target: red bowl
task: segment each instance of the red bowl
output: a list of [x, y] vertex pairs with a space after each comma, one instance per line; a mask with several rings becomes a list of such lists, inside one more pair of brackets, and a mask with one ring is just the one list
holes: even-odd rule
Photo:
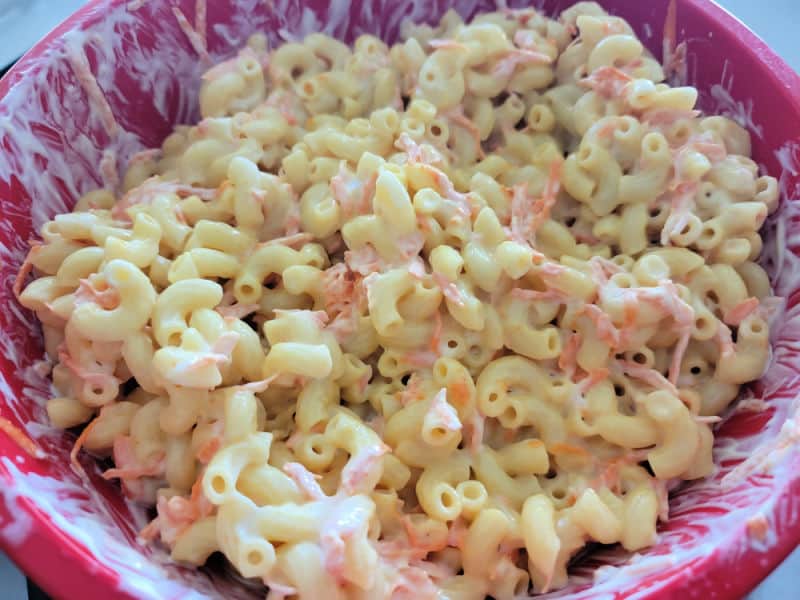
[[[69, 452], [75, 437], [47, 427], [43, 404], [51, 389], [36, 363], [42, 355], [41, 337], [34, 317], [15, 302], [11, 288], [31, 236], [44, 220], [69, 208], [83, 192], [115, 182], [116, 170], [137, 150], [158, 145], [175, 124], [197, 120], [197, 95], [202, 64], [169, 4], [176, 4], [191, 23], [195, 18], [195, 2], [94, 0], [38, 43], [0, 82], [0, 299], [0, 408], [2, 415], [26, 429], [48, 454], [45, 460], [30, 459], [8, 436], [0, 432], [0, 546], [45, 590], [54, 597], [99, 600], [123, 598], [252, 597], [253, 592], [220, 569], [191, 570], [172, 565], [161, 549], [139, 546], [134, 537], [145, 515], [122, 499], [117, 487], [101, 479], [92, 460], [82, 459], [89, 478], [83, 481], [70, 467]], [[720, 7], [706, 0], [677, 0], [677, 40], [688, 43], [688, 83], [700, 88], [702, 109], [733, 117], [751, 130], [754, 158], [781, 181], [783, 208], [768, 224], [764, 259], [777, 293], [787, 298], [787, 309], [775, 330], [773, 360], [763, 380], [749, 391], [753, 399], [734, 408], [719, 429], [715, 446], [716, 474], [679, 490], [671, 503], [670, 517], [655, 547], [635, 557], [613, 548], [597, 551], [575, 568], [571, 586], [549, 597], [598, 598], [736, 598], [751, 589], [800, 542], [800, 400], [800, 259], [800, 78], [755, 35]], [[227, 58], [255, 30], [267, 31], [274, 45], [284, 37], [320, 31], [348, 40], [366, 31], [392, 41], [403, 18], [433, 22], [452, 4], [465, 16], [493, 8], [481, 0], [365, 0], [351, 4], [345, 0], [216, 0], [207, 7], [207, 40], [211, 60]], [[660, 55], [668, 0], [603, 0], [606, 9], [629, 20], [650, 50]], [[538, 4], [550, 14], [572, 3], [565, 0], [541, 0]], [[101, 94], [85, 82], [86, 69], [96, 74]]]

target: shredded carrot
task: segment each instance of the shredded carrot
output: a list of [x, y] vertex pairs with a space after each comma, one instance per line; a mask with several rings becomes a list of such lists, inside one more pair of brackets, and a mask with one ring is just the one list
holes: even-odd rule
[[595, 279], [598, 284], [604, 284], [608, 282], [609, 278], [615, 274], [625, 272], [625, 270], [614, 262], [599, 256], [594, 256], [589, 259], [589, 265]]
[[401, 133], [394, 145], [406, 153], [408, 163], [417, 165], [431, 176], [439, 192], [448, 204], [454, 207], [462, 217], [468, 218], [472, 217], [473, 209], [477, 210], [477, 205], [470, 204], [469, 195], [456, 190], [452, 181], [443, 171], [433, 165], [444, 163], [441, 154], [429, 144], [418, 144], [406, 133]]
[[112, 310], [118, 307], [121, 301], [119, 291], [115, 288], [105, 286], [95, 287], [94, 283], [88, 279], [81, 279], [77, 290], [75, 293], [75, 300], [76, 304], [84, 302], [92, 302], [106, 310]]
[[249, 304], [235, 303], [235, 304], [224, 306], [218, 306], [214, 309], [224, 318], [241, 319], [252, 313], [257, 311], [259, 308], [259, 304]]
[[447, 392], [449, 401], [453, 404], [460, 407], [465, 407], [470, 399], [470, 388], [464, 380], [450, 382], [448, 385]]
[[535, 235], [540, 226], [549, 218], [552, 208], [555, 204], [560, 188], [560, 182], [563, 160], [555, 160], [550, 164], [548, 176], [542, 194], [541, 198], [534, 198], [529, 194], [527, 184], [519, 184], [514, 186], [511, 204], [511, 217], [510, 226], [512, 240], [532, 247], [534, 245]]
[[[723, 160], [727, 157], [727, 150], [724, 144], [717, 142], [712, 139], [705, 140], [700, 139], [693, 142], [693, 148], [698, 152], [703, 154], [713, 163], [717, 163]], [[712, 138], [709, 132], [705, 137], [708, 138]]]
[[600, 488], [605, 487], [615, 492], [619, 482], [620, 468], [619, 459], [614, 459], [604, 468], [600, 474], [589, 483], [589, 486], [593, 488]]
[[[459, 306], [463, 306], [464, 302], [461, 291], [455, 283], [451, 281], [441, 273], [433, 272], [430, 276], [441, 290], [445, 298]], [[421, 258], [414, 256], [408, 266], [408, 271], [411, 276], [419, 280], [423, 280], [428, 276], [424, 262]]]
[[480, 131], [473, 121], [468, 118], [464, 113], [463, 106], [460, 104], [455, 107], [443, 112], [443, 116], [449, 119], [454, 125], [461, 127], [467, 131], [474, 141], [479, 158], [485, 158], [485, 153], [481, 144], [481, 140]]
[[37, 459], [42, 459], [47, 456], [42, 449], [24, 432], [5, 417], [0, 417], [0, 430], [6, 434], [30, 456]]
[[623, 334], [633, 331], [638, 320], [639, 308], [637, 303], [634, 297], [627, 295], [626, 296], [623, 301], [623, 323], [622, 330]]
[[465, 542], [468, 528], [463, 518], [459, 517], [451, 524], [446, 541], [447, 546], [458, 548], [462, 548]]
[[610, 138], [618, 127], [618, 123], [614, 121], [608, 121], [599, 128], [596, 133], [599, 138]]
[[37, 253], [41, 250], [42, 244], [39, 242], [32, 242], [30, 249], [16, 276], [12, 289], [15, 297], [19, 299], [28, 276], [32, 272], [33, 266], [32, 260]]
[[291, 236], [300, 233], [301, 218], [300, 213], [300, 206], [299, 202], [296, 198], [291, 201], [284, 224], [286, 236]]
[[345, 263], [353, 272], [365, 277], [380, 270], [385, 266], [385, 262], [378, 254], [372, 245], [368, 244], [356, 250], [346, 250], [344, 257]]
[[364, 183], [346, 167], [346, 161], [341, 161], [339, 171], [336, 175], [331, 178], [330, 187], [333, 198], [340, 206], [345, 220], [360, 215], [365, 214], [369, 211], [376, 187], [377, 173], [373, 173]]
[[93, 429], [97, 424], [99, 419], [99, 415], [86, 425], [76, 440], [70, 453], [70, 460], [73, 467], [79, 475], [85, 476], [85, 472], [82, 466], [78, 460], [78, 455], [83, 445]]
[[578, 390], [582, 393], [586, 393], [593, 387], [599, 383], [607, 379], [610, 371], [606, 368], [592, 369], [586, 377], [578, 382]]
[[111, 479], [116, 478], [123, 479], [137, 479], [141, 477], [148, 477], [155, 476], [162, 472], [163, 468], [164, 453], [160, 452], [155, 455], [156, 459], [149, 464], [139, 466], [116, 468], [112, 468], [105, 471], [101, 476], [105, 479]]
[[548, 54], [532, 50], [515, 48], [508, 51], [506, 56], [497, 61], [491, 68], [491, 75], [498, 79], [506, 79], [511, 77], [519, 66], [526, 65], [547, 65], [552, 63], [553, 59]]
[[448, 280], [443, 274], [434, 272], [432, 276], [434, 280], [440, 288], [445, 298], [460, 307], [464, 306], [464, 300], [461, 291], [455, 283]]
[[240, 390], [253, 392], [255, 394], [263, 392], [268, 389], [270, 384], [279, 378], [281, 374], [275, 374], [265, 379], [241, 384], [235, 386], [231, 386], [231, 390]]
[[209, 439], [198, 448], [196, 455], [197, 460], [204, 464], [208, 464], [222, 446], [222, 439], [220, 436], [216, 436]]
[[138, 533], [138, 537], [142, 540], [146, 542], [152, 542], [159, 536], [160, 532], [160, 517], [156, 517]]
[[637, 379], [646, 383], [657, 389], [663, 389], [678, 397], [678, 390], [674, 384], [660, 373], [654, 369], [629, 361], [618, 361], [618, 365], [622, 368], [623, 372], [632, 378]]
[[558, 455], [570, 455], [584, 458], [591, 457], [591, 453], [584, 448], [566, 443], [558, 442], [550, 445], [548, 449], [551, 454]]
[[631, 76], [616, 67], [604, 66], [596, 69], [587, 77], [578, 82], [581, 86], [589, 88], [605, 98], [616, 98], [622, 96], [625, 88], [633, 79]]
[[438, 353], [440, 349], [441, 336], [443, 327], [443, 322], [441, 313], [438, 309], [434, 315], [434, 327], [433, 334], [430, 341], [429, 348], [433, 353]]
[[754, 297], [750, 297], [732, 308], [725, 314], [723, 319], [726, 324], [733, 326], [739, 326], [743, 320], [755, 312], [758, 308], [760, 303], [758, 299]]
[[357, 278], [355, 272], [345, 263], [339, 263], [323, 271], [321, 278], [322, 289], [324, 297], [325, 308], [329, 315], [334, 317], [341, 313], [345, 312], [354, 302], [354, 297]]
[[702, 416], [696, 415], [692, 418], [699, 424], [705, 424], [709, 425], [718, 423], [722, 421], [722, 418], [718, 416]]
[[714, 339], [717, 343], [721, 356], [731, 356], [735, 351], [735, 345], [732, 339], [732, 331], [724, 324], [720, 324], [718, 328], [717, 333]]
[[287, 448], [293, 450], [305, 437], [306, 433], [300, 430], [301, 429], [296, 429], [284, 442]]
[[410, 351], [403, 355], [403, 359], [411, 366], [417, 368], [427, 368], [432, 366], [438, 358], [438, 354], [429, 350], [416, 350], [414, 351]]
[[399, 135], [394, 146], [406, 153], [408, 162], [412, 164], [423, 164], [434, 165], [443, 163], [443, 157], [434, 147], [428, 144], [419, 144], [409, 135], [404, 132]]
[[[289, 92], [279, 89], [270, 94], [264, 104], [266, 106], [270, 106], [276, 109], [286, 121], [288, 125], [292, 126], [297, 125], [298, 121], [294, 111], [295, 103], [299, 103], [299, 99]], [[272, 69], [272, 62], [269, 67]]]
[[595, 304], [585, 304], [580, 312], [586, 315], [594, 324], [599, 338], [603, 341], [609, 344], [611, 348], [616, 348], [620, 346], [621, 334], [619, 330], [613, 323], [610, 316]]
[[574, 332], [570, 336], [567, 342], [564, 346], [558, 360], [558, 366], [568, 377], [572, 378], [574, 375], [577, 368], [577, 363], [576, 361], [578, 350], [582, 341], [580, 333]]
[[668, 374], [668, 380], [673, 386], [677, 387], [678, 378], [680, 374], [681, 363], [687, 349], [691, 336], [691, 329], [684, 328], [676, 344], [670, 365], [670, 368]]
[[340, 491], [346, 494], [353, 494], [363, 487], [362, 483], [369, 480], [370, 476], [376, 472], [376, 469], [380, 469], [380, 464], [383, 456], [391, 452], [391, 448], [382, 442], [361, 448], [359, 451], [352, 455], [342, 470], [340, 482]]
[[139, 532], [139, 537], [146, 541], [151, 541], [160, 535], [163, 542], [169, 546], [173, 545], [176, 541], [194, 522], [207, 516], [213, 511], [214, 505], [202, 494], [202, 479], [197, 479], [192, 487], [189, 499], [183, 496], [159, 497], [156, 506], [158, 516]]
[[562, 302], [568, 298], [558, 290], [552, 289], [545, 291], [541, 291], [515, 287], [510, 290], [510, 295], [515, 298], [522, 300], [545, 302]]
[[635, 464], [647, 459], [647, 455], [648, 451], [629, 451], [624, 455], [613, 458], [607, 462], [601, 462], [597, 464], [601, 469], [600, 473], [588, 483], [590, 488], [606, 487], [617, 493], [621, 490], [619, 489], [620, 482], [619, 478], [621, 468], [627, 465]]
[[641, 122], [648, 124], [655, 128], [661, 129], [669, 126], [681, 119], [691, 119], [698, 116], [702, 113], [697, 110], [689, 110], [675, 109], [659, 108], [648, 110], [642, 113], [640, 117]]
[[422, 380], [418, 373], [414, 371], [411, 375], [406, 385], [405, 389], [396, 392], [395, 396], [400, 403], [404, 406], [422, 399], [424, 394], [422, 388]]
[[289, 462], [283, 465], [282, 470], [289, 476], [306, 499], [312, 501], [321, 500], [327, 497], [318, 482], [320, 476], [311, 472], [302, 464], [295, 462]]
[[559, 160], [554, 160], [550, 165], [548, 176], [541, 198], [536, 201], [533, 206], [534, 210], [533, 220], [531, 223], [531, 230], [534, 235], [543, 222], [549, 218], [552, 208], [555, 204], [561, 185], [560, 181], [562, 172], [563, 161]]
[[[152, 176], [139, 186], [128, 191], [114, 206], [111, 210], [112, 217], [117, 220], [130, 222], [131, 218], [126, 209], [139, 204], [150, 205], [159, 194], [174, 194], [180, 197], [186, 197], [195, 195], [204, 200], [211, 200], [216, 197], [218, 189], [204, 188], [161, 180], [159, 176]], [[226, 187], [226, 181], [219, 188], [220, 192]]]
[[198, 478], [191, 487], [190, 499], [193, 504], [200, 512], [199, 516], [202, 517], [206, 516], [212, 512], [214, 508], [214, 506], [206, 497], [203, 493], [202, 478]]
[[474, 454], [479, 450], [482, 444], [485, 430], [486, 417], [480, 411], [476, 409], [473, 413], [466, 425], [469, 430], [469, 436], [464, 435], [467, 439], [467, 445], [471, 453]]
[[439, 192], [449, 204], [450, 204], [464, 217], [469, 218], [472, 214], [472, 206], [469, 201], [468, 195], [457, 191], [449, 177], [443, 171], [431, 165], [422, 163], [419, 165], [433, 177]]

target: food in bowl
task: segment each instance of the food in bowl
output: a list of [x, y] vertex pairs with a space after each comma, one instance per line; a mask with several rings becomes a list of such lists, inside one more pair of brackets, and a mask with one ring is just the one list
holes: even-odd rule
[[[255, 35], [237, 57], [207, 70], [200, 95], [201, 123], [177, 128], [160, 148], [135, 155], [118, 193], [105, 189], [86, 194], [72, 211], [45, 224], [20, 276], [19, 301], [40, 316], [58, 395], [46, 404], [51, 421], [62, 429], [86, 424], [76, 446], [115, 458], [105, 477], [119, 479], [127, 496], [156, 507], [156, 516], [140, 535], [166, 544], [177, 561], [200, 565], [220, 550], [243, 576], [263, 580], [273, 597], [505, 597], [564, 586], [569, 559], [591, 541], [639, 550], [652, 544], [672, 486], [711, 472], [712, 425], [746, 382], [759, 378], [769, 355], [770, 280], [755, 262], [762, 248], [758, 230], [779, 199], [776, 179], [758, 175], [746, 130], [727, 118], [696, 112], [696, 89], [663, 85], [665, 74], [622, 19], [609, 16], [593, 3], [578, 3], [553, 21], [529, 9], [480, 15], [467, 25], [449, 12], [437, 28], [411, 25], [392, 49], [370, 35], [358, 38], [353, 49], [318, 33], [268, 52], [264, 39]], [[29, 267], [38, 276], [22, 289]]]

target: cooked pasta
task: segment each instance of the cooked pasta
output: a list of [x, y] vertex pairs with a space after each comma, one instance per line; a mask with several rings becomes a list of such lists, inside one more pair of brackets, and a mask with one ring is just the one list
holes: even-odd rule
[[769, 281], [758, 263], [761, 224], [778, 203], [777, 184], [751, 161], [749, 133], [731, 120], [696, 111], [697, 90], [664, 84], [664, 72], [623, 19], [607, 15], [593, 2], [580, 2], [552, 20], [529, 8], [481, 14], [468, 23], [449, 11], [436, 27], [408, 24], [395, 46], [362, 34], [352, 48], [318, 33], [269, 51], [263, 36], [203, 75], [199, 124], [178, 126], [158, 150], [135, 156], [119, 190], [94, 191], [43, 226], [19, 275], [18, 300], [41, 319], [56, 392], [46, 409], [55, 427], [87, 426], [78, 444], [115, 460], [105, 477], [119, 479], [127, 496], [156, 507], [157, 515], [140, 536], [166, 544], [175, 560], [199, 566], [219, 551], [246, 577], [262, 580], [270, 598], [390, 598], [505, 599], [564, 586], [569, 559], [591, 541], [639, 550], [655, 543], [657, 521], [668, 515], [668, 492], [678, 483], [711, 473], [712, 426], [744, 384], [759, 377], [768, 359]]

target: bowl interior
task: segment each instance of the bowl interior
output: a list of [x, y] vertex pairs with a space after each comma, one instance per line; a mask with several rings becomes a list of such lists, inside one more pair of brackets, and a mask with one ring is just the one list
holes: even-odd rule
[[[6, 436], [0, 433], [0, 475], [8, 481], [0, 487], [0, 543], [51, 595], [105, 599], [113, 588], [124, 597], [250, 596], [252, 591], [217, 567], [197, 572], [170, 564], [163, 550], [138, 545], [134, 536], [145, 522], [142, 510], [123, 501], [118, 488], [102, 479], [93, 460], [81, 458], [89, 480], [83, 481], [68, 464], [74, 436], [49, 429], [43, 407], [51, 389], [41, 367], [42, 345], [35, 318], [17, 304], [10, 290], [31, 239], [42, 222], [70, 207], [80, 195], [99, 186], [115, 186], [118, 171], [135, 151], [159, 145], [175, 124], [196, 122], [199, 79], [204, 63], [179, 25], [175, 9], [195, 23], [195, 1], [181, 0], [174, 9], [166, 3], [95, 0], [48, 36], [0, 82], [0, 305], [0, 389], [3, 415], [23, 427], [48, 452], [47, 461], [30, 459]], [[800, 262], [794, 252], [800, 245], [800, 218], [794, 200], [800, 200], [800, 84], [796, 75], [734, 18], [706, 0], [677, 0], [677, 40], [687, 43], [687, 82], [700, 88], [702, 109], [731, 116], [751, 130], [755, 160], [780, 180], [784, 206], [767, 224], [764, 259], [777, 293], [787, 299], [786, 310], [775, 332], [773, 361], [766, 376], [747, 393], [766, 402], [766, 410], [755, 411], [757, 400], [738, 405], [719, 429], [715, 447], [716, 475], [678, 490], [657, 546], [634, 558], [616, 548], [601, 548], [577, 564], [571, 587], [551, 595], [577, 597], [714, 593], [733, 597], [752, 587], [800, 540], [800, 492], [797, 391], [800, 386], [800, 319]], [[272, 46], [319, 31], [350, 41], [363, 32], [393, 41], [403, 19], [433, 22], [451, 6], [467, 17], [495, 6], [473, 0], [367, 0], [357, 3], [290, 0], [216, 0], [207, 7], [208, 54], [213, 62], [230, 57], [254, 30], [268, 33]], [[660, 57], [668, 0], [641, 2], [602, 0], [605, 9], [629, 20], [647, 46]], [[543, 0], [537, 6], [551, 15], [572, 3], [565, 0]], [[90, 82], [87, 73], [95, 74], [99, 90]]]

